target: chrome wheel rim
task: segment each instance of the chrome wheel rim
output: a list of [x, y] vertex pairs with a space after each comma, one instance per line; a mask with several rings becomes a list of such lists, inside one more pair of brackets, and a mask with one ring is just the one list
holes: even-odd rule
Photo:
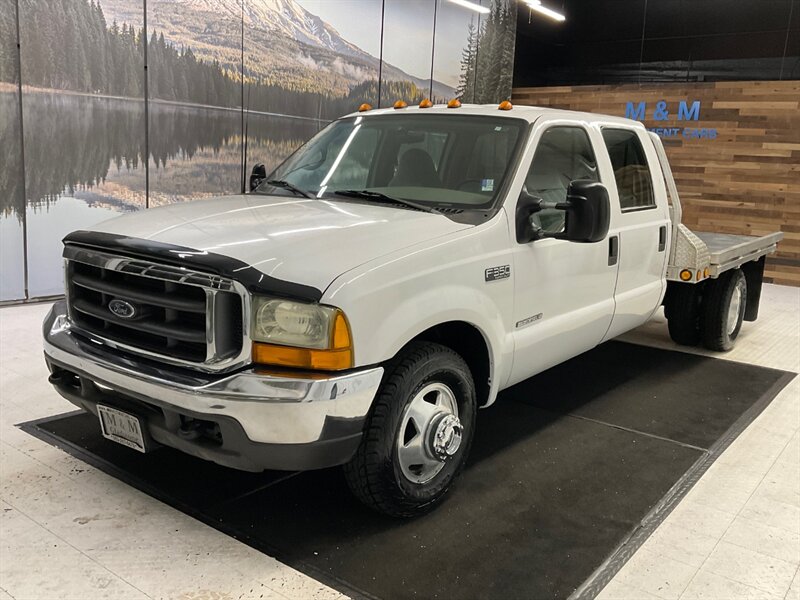
[[403, 413], [396, 443], [398, 460], [401, 471], [405, 478], [414, 483], [421, 484], [428, 482], [438, 475], [448, 461], [459, 451], [463, 434], [463, 428], [458, 416], [458, 407], [455, 395], [449, 386], [437, 382], [426, 385], [415, 395]]
[[743, 284], [741, 280], [739, 280], [733, 291], [728, 309], [727, 320], [727, 332], [728, 336], [732, 335], [738, 324], [742, 301], [742, 292]]

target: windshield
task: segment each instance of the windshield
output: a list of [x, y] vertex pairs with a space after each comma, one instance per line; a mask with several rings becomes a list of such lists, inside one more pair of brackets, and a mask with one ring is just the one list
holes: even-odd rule
[[[375, 117], [355, 117], [334, 122], [304, 145], [273, 172], [259, 190], [291, 186], [316, 197], [351, 199], [368, 202], [403, 200], [432, 208], [487, 208], [493, 205], [514, 160], [526, 125], [525, 121], [506, 117], [405, 114]], [[337, 196], [337, 192], [348, 192], [346, 196]], [[353, 194], [366, 191], [373, 194]]]

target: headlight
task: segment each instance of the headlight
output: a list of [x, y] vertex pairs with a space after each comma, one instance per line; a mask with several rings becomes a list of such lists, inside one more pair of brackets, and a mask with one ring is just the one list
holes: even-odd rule
[[254, 318], [252, 338], [257, 341], [319, 349], [328, 348], [332, 325], [337, 309], [320, 305], [306, 304], [285, 300], [261, 298], [254, 298]]
[[352, 367], [353, 357], [349, 327], [342, 311], [333, 307], [260, 297], [254, 297], [251, 336], [253, 340], [253, 359], [258, 363], [304, 368], [332, 370], [346, 369]]

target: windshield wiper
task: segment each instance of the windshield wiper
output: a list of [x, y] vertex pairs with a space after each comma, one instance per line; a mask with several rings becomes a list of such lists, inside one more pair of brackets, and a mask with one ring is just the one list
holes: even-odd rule
[[378, 202], [399, 204], [422, 211], [431, 213], [435, 211], [432, 207], [412, 201], [387, 195], [380, 192], [365, 190], [337, 190], [332, 192], [333, 194], [345, 197], [359, 198]]
[[272, 186], [288, 190], [296, 194], [306, 198], [312, 199], [314, 198], [312, 195], [291, 183], [284, 180], [269, 180], [265, 183]]

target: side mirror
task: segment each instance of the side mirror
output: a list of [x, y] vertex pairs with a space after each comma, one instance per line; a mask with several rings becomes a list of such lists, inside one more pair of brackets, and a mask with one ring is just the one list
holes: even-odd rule
[[[564, 239], [575, 242], [584, 243], [598, 242], [604, 239], [608, 232], [610, 221], [610, 203], [607, 189], [601, 183], [584, 180], [576, 180], [571, 182], [564, 202], [546, 202], [532, 195], [524, 188], [518, 202], [516, 214], [516, 224], [517, 242], [527, 243], [533, 240], [547, 238]], [[546, 233], [531, 220], [534, 215], [545, 208], [565, 211], [565, 226], [563, 231], [555, 233]]]
[[263, 163], [259, 163], [254, 165], [249, 181], [249, 190], [252, 191], [254, 190], [266, 179], [267, 175], [265, 167]]

